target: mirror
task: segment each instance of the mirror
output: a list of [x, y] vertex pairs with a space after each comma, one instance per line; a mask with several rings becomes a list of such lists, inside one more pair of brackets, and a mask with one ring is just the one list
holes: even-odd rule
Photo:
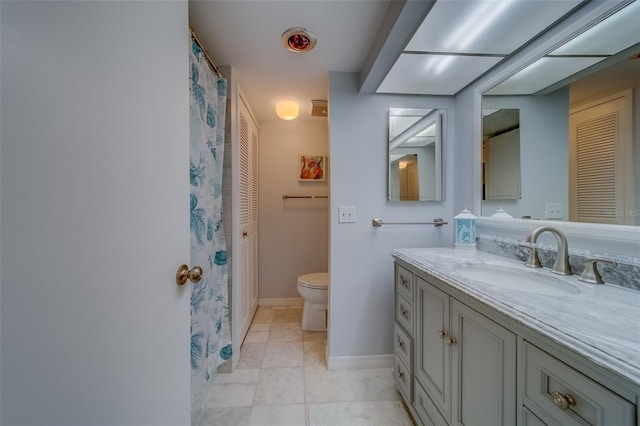
[[388, 155], [388, 201], [442, 201], [442, 167], [441, 162], [442, 154], [443, 128], [445, 116], [445, 110], [439, 109], [390, 108], [389, 112]]
[[[513, 217], [610, 224], [640, 225], [640, 95], [640, 32], [619, 30], [620, 38], [626, 37], [625, 41], [612, 40], [607, 44], [619, 46], [606, 60], [603, 55], [586, 64], [587, 68], [579, 72], [569, 55], [559, 56], [562, 50], [577, 45], [582, 34], [486, 92], [482, 97], [483, 125], [489, 134], [491, 112], [519, 110], [519, 166], [513, 156], [515, 150], [509, 154], [509, 159], [499, 156], [499, 161], [510, 162], [512, 175], [503, 178], [503, 192], [494, 198], [489, 190], [490, 176], [487, 172], [487, 153], [485, 144], [484, 161], [484, 188], [486, 192], [482, 198], [482, 216], [491, 216], [501, 207]], [[640, 7], [637, 2], [623, 9], [631, 12], [634, 29], [639, 15]], [[562, 59], [552, 73], [543, 72], [547, 60]], [[556, 74], [561, 82], [549, 81], [541, 83], [550, 74]], [[516, 181], [510, 179], [520, 179], [520, 196], [516, 198]], [[608, 31], [607, 37], [618, 35], [617, 27]], [[624, 28], [619, 16], [617, 25]], [[594, 33], [585, 38], [593, 40]], [[582, 55], [578, 60], [585, 60], [586, 55]]]

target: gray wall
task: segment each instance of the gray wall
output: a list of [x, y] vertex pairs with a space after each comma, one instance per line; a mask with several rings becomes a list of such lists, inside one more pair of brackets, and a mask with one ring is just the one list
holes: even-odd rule
[[[376, 216], [388, 221], [429, 221], [440, 216], [451, 223], [453, 215], [453, 194], [452, 179], [454, 127], [454, 101], [452, 97], [403, 96], [357, 94], [358, 74], [333, 72], [330, 75], [330, 110], [329, 152], [331, 163], [329, 226], [330, 230], [329, 349], [330, 361], [340, 357], [389, 354], [393, 352], [392, 336], [394, 301], [393, 264], [390, 252], [395, 247], [424, 247], [451, 246], [453, 242], [452, 224], [437, 229], [431, 226], [387, 225], [380, 228], [373, 228], [370, 221]], [[445, 165], [446, 200], [441, 202], [387, 202], [387, 158], [388, 112], [389, 107], [442, 108], [447, 110]], [[356, 206], [356, 223], [338, 223], [338, 206]]]
[[259, 165], [259, 225], [260, 229], [259, 246], [259, 297], [262, 304], [267, 299], [298, 299], [297, 278], [301, 274], [328, 271], [328, 246], [329, 232], [328, 221], [329, 199], [282, 199], [282, 195], [329, 195], [331, 157], [324, 166], [327, 181], [298, 181], [300, 155], [328, 155], [328, 124], [326, 118], [314, 118], [315, 122], [307, 123], [280, 120], [262, 124], [260, 128]]

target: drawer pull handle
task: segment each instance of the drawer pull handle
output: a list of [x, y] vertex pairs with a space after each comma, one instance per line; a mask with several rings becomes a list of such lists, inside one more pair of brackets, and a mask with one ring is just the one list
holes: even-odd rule
[[444, 338], [448, 336], [448, 332], [446, 330], [442, 329], [441, 329], [439, 330], [438, 331], [438, 335], [440, 338]]
[[448, 346], [452, 346], [456, 344], [457, 343], [455, 338], [451, 337], [447, 337], [445, 340], [446, 345]]
[[555, 405], [564, 410], [568, 409], [570, 405], [576, 406], [576, 401], [573, 396], [569, 394], [563, 395], [558, 391], [554, 391], [551, 395]]

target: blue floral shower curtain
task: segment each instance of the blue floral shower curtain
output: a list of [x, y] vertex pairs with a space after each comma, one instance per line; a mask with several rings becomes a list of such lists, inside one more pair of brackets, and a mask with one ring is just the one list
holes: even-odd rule
[[203, 279], [192, 286], [191, 307], [191, 368], [192, 408], [198, 407], [209, 379], [214, 375], [217, 367], [232, 355], [229, 315], [227, 277], [227, 254], [222, 221], [222, 179], [227, 82], [212, 71], [200, 46], [192, 36], [190, 54], [190, 160], [191, 264], [203, 267]]

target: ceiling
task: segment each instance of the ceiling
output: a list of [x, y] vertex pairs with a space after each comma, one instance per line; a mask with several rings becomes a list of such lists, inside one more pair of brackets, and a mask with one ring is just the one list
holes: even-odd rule
[[[287, 99], [300, 103], [300, 115], [295, 122], [322, 121], [326, 118], [310, 116], [311, 100], [328, 98], [328, 71], [360, 73], [360, 91], [366, 93], [388, 93], [453, 95], [528, 43], [558, 21], [584, 4], [585, 0], [494, 1], [485, 3], [474, 0], [418, 0], [189, 0], [190, 24], [217, 66], [232, 66], [237, 80], [260, 124], [279, 120], [275, 113], [275, 103]], [[281, 45], [281, 34], [290, 27], [304, 27], [316, 35], [318, 42], [314, 50], [303, 53], [290, 52]], [[636, 39], [635, 16], [627, 21], [628, 33]]]
[[[204, 0], [198, 1], [190, 0], [189, 5], [190, 24], [216, 65], [223, 66], [231, 65], [259, 123], [280, 120], [275, 114], [276, 101], [287, 99], [297, 100], [300, 105], [300, 115], [295, 121], [321, 121], [327, 118], [309, 116], [312, 99], [326, 100], [328, 96], [328, 71], [359, 72], [375, 37], [389, 5], [390, 0], [296, 0]], [[313, 51], [302, 53], [293, 53], [282, 47], [280, 36], [288, 28], [297, 26], [306, 28], [317, 36], [319, 42]]]

